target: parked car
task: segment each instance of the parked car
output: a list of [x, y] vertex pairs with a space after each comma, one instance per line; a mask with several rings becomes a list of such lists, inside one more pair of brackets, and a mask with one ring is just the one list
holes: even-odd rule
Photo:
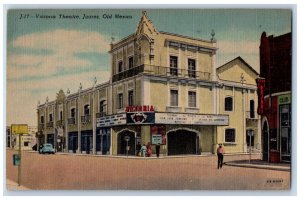
[[41, 154], [49, 153], [50, 154], [54, 154], [55, 153], [55, 149], [54, 149], [52, 144], [44, 143], [46, 144], [44, 144], [40, 147], [39, 152]]

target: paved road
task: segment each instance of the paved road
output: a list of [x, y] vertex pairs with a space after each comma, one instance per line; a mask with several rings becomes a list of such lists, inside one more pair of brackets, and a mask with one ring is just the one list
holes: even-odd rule
[[[185, 157], [149, 158], [128, 158], [95, 156], [77, 155], [40, 155], [36, 153], [23, 152], [22, 157], [22, 185], [33, 190], [71, 189], [84, 190], [88, 189], [93, 190], [181, 190], [185, 189], [196, 190], [256, 190], [290, 189], [290, 172], [272, 170], [226, 166], [218, 170], [216, 164], [217, 163], [216, 156], [207, 156], [203, 157], [197, 156]], [[7, 178], [16, 181], [17, 173], [17, 167], [12, 166], [12, 150], [7, 150], [6, 156], [7, 166]], [[225, 161], [240, 159], [246, 159], [246, 156], [225, 156]]]

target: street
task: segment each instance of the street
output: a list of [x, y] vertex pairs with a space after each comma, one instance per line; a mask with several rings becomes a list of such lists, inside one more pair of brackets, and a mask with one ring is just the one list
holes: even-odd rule
[[[25, 186], [33, 190], [69, 190], [69, 189], [82, 190], [181, 190], [187, 189], [194, 190], [263, 190], [290, 189], [290, 172], [229, 166], [225, 165], [222, 169], [217, 169], [217, 156], [212, 156], [167, 157], [161, 158], [140, 158], [112, 157], [85, 155], [64, 154], [46, 155], [41, 155], [35, 152], [22, 152], [22, 168], [21, 185]], [[12, 161], [12, 155], [17, 152], [7, 148], [6, 153], [6, 167], [7, 179], [17, 182], [17, 166], [13, 166]], [[247, 155], [231, 156], [225, 156], [224, 162], [236, 159], [246, 159]]]

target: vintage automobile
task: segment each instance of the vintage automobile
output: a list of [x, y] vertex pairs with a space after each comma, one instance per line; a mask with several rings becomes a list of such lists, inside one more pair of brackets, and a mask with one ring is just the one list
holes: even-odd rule
[[46, 143], [44, 144], [40, 147], [39, 152], [41, 154], [49, 153], [50, 154], [54, 154], [55, 153], [55, 149], [54, 149], [52, 144]]

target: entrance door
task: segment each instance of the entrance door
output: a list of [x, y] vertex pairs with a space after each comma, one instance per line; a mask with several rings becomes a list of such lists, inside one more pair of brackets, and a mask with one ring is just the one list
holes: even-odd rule
[[132, 132], [125, 130], [127, 131], [122, 131], [122, 132], [118, 134], [118, 154], [125, 155], [127, 155], [127, 148], [126, 150], [127, 143], [126, 138], [129, 137], [128, 146], [129, 146], [128, 155], [135, 155], [135, 136], [134, 132]]
[[263, 136], [263, 159], [264, 161], [268, 161], [268, 127], [266, 121], [263, 126], [263, 132], [262, 130], [263, 134], [262, 132]]
[[77, 153], [76, 152], [78, 148], [78, 136], [77, 132], [73, 133], [69, 133], [69, 141], [68, 139], [69, 143], [68, 148], [70, 149], [67, 149], [73, 152], [73, 153]]
[[280, 123], [281, 141], [281, 160], [284, 161], [290, 161], [291, 159], [291, 130], [290, 128], [291, 124], [291, 120], [290, 105], [281, 105], [280, 108]]
[[168, 145], [168, 155], [173, 155], [192, 154], [196, 154], [197, 152], [198, 147], [197, 142], [197, 134], [193, 132], [185, 130], [177, 130], [179, 131], [175, 131], [168, 133], [167, 137]]
[[86, 154], [90, 154], [90, 153], [92, 150], [92, 143], [93, 145], [92, 138], [92, 132], [90, 131], [83, 131], [81, 134], [81, 150], [86, 152]]
[[54, 134], [48, 134], [47, 137], [47, 143], [52, 144], [54, 148]]

